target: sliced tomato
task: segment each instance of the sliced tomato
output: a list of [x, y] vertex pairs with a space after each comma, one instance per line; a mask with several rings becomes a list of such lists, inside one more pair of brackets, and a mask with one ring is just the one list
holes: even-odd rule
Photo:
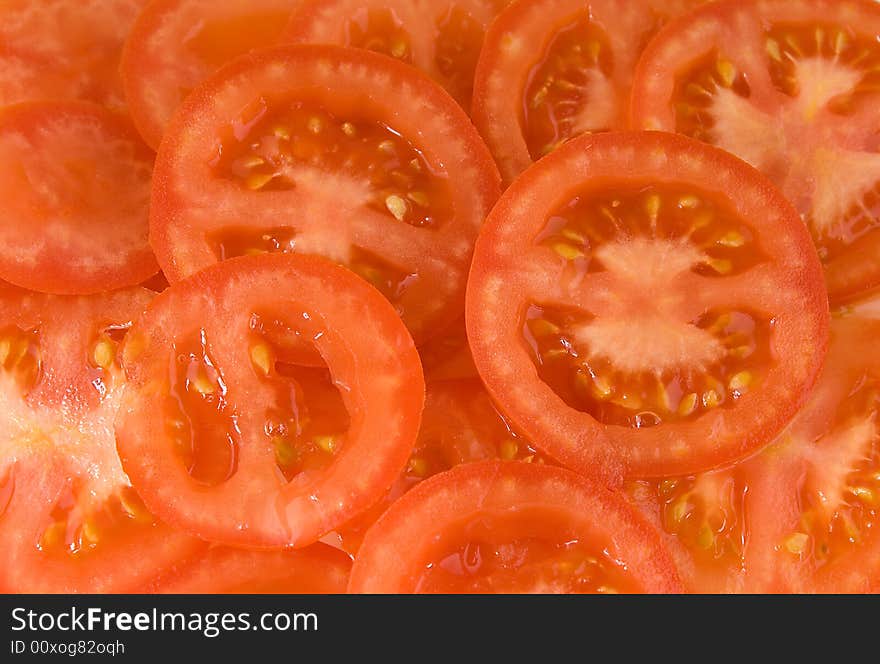
[[505, 181], [509, 183], [530, 165], [573, 137], [586, 133], [626, 129], [629, 121], [629, 99], [634, 69], [644, 47], [661, 26], [671, 18], [700, 4], [700, 0], [515, 0], [490, 26], [475, 75], [473, 118], [495, 157]]
[[[288, 255], [267, 255], [234, 259], [212, 267], [158, 295], [131, 333], [124, 355], [129, 382], [124, 409], [115, 429], [122, 463], [148, 506], [165, 519], [211, 542], [258, 547], [304, 547], [379, 501], [405, 466], [416, 438], [425, 395], [421, 367], [412, 340], [391, 306], [367, 283], [323, 258]], [[314, 347], [326, 366], [301, 366], [294, 351], [305, 342]]]
[[55, 294], [87, 294], [140, 284], [159, 270], [148, 242], [148, 213], [153, 155], [129, 126], [108, 111], [88, 102], [46, 102], [16, 104], [0, 110], [0, 278], [22, 287]]
[[675, 131], [713, 143], [745, 159], [771, 178], [794, 204], [809, 227], [825, 269], [827, 283], [833, 301], [844, 301], [880, 285], [880, 138], [876, 129], [880, 120], [880, 4], [866, 0], [740, 0], [714, 3], [675, 22], [656, 37], [641, 62], [633, 91], [633, 122], [639, 127]]
[[143, 505], [123, 471], [116, 452], [113, 427], [125, 382], [118, 360], [118, 347], [133, 319], [141, 313], [153, 294], [139, 288], [105, 295], [75, 298], [41, 295], [0, 284], [0, 540], [0, 591], [32, 593], [133, 592], [164, 569], [201, 547], [200, 542], [160, 523]]
[[499, 177], [488, 152], [467, 117], [432, 81], [410, 67], [365, 51], [329, 46], [291, 46], [263, 50], [234, 62], [204, 84], [184, 104], [169, 129], [157, 161], [151, 212], [151, 239], [165, 273], [172, 283], [219, 260], [248, 253], [285, 252], [320, 254], [346, 265], [376, 286], [394, 304], [419, 344], [461, 316], [467, 273], [475, 239], [483, 220], [499, 194]]
[[423, 345], [419, 350], [427, 382], [475, 378], [479, 377], [471, 354], [465, 326], [465, 321], [463, 317], [447, 330]]
[[0, 5], [0, 106], [31, 100], [48, 99], [80, 99], [94, 102], [118, 111], [126, 109], [118, 67], [123, 43], [138, 13], [149, 0], [5, 0]]
[[630, 491], [649, 516], [668, 533], [669, 544], [689, 589], [695, 592], [814, 592], [837, 593], [870, 592], [880, 587], [880, 537], [876, 534], [880, 489], [880, 364], [874, 351], [880, 332], [877, 300], [871, 305], [838, 312], [831, 324], [831, 344], [825, 368], [807, 406], [769, 449], [735, 467], [698, 475], [631, 484]]
[[727, 153], [672, 133], [636, 132], [579, 137], [540, 162], [510, 188], [490, 215], [478, 242], [468, 290], [467, 326], [475, 362], [490, 393], [517, 429], [555, 459], [581, 472], [657, 478], [708, 469], [742, 458], [774, 438], [805, 401], [822, 365], [828, 334], [828, 308], [820, 267], [807, 232], [794, 210], [759, 173]]
[[271, 45], [277, 41], [293, 9], [299, 4], [298, 0], [154, 0], [142, 12], [133, 26], [123, 51], [121, 68], [129, 110], [141, 135], [150, 146], [157, 149], [170, 118], [189, 92], [223, 65], [237, 57], [254, 49]]
[[479, 379], [461, 379], [428, 383], [424, 412], [418, 438], [407, 465], [383, 500], [365, 513], [346, 524], [325, 541], [352, 553], [356, 553], [368, 528], [401, 496], [423, 480], [462, 464], [492, 459], [521, 460], [530, 463], [545, 463], [545, 459], [520, 435], [513, 431], [506, 419], [497, 411]]
[[494, 18], [511, 0], [359, 0], [304, 0], [293, 14], [283, 37], [292, 42], [334, 44], [365, 49], [384, 54], [423, 70], [442, 85], [466, 110], [470, 109], [475, 67], [482, 48], [486, 30]]
[[519, 462], [490, 461], [461, 466], [424, 482], [393, 505], [367, 535], [353, 567], [349, 591], [356, 593], [644, 593], [677, 592], [681, 589], [672, 561], [658, 534], [621, 496], [564, 469]]
[[351, 566], [351, 559], [341, 551], [322, 544], [316, 544], [303, 550], [264, 552], [215, 546], [190, 564], [182, 565], [154, 585], [153, 592], [167, 594], [345, 594]]

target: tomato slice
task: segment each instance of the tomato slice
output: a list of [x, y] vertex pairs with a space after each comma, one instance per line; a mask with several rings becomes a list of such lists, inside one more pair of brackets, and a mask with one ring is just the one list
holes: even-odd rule
[[322, 544], [316, 544], [302, 550], [266, 552], [215, 546], [191, 564], [182, 566], [155, 584], [152, 590], [157, 593], [170, 594], [343, 594], [346, 590], [352, 560], [341, 551]]
[[478, 373], [474, 364], [467, 337], [464, 316], [447, 330], [423, 345], [419, 350], [427, 382], [474, 378], [478, 378]]
[[120, 405], [125, 380], [118, 362], [118, 347], [132, 321], [148, 303], [153, 294], [140, 289], [79, 298], [42, 295], [0, 284], [0, 469], [0, 589], [4, 592], [50, 593], [91, 592], [131, 592], [201, 546], [198, 541], [158, 522], [146, 509], [124, 474], [115, 447], [113, 422]]
[[4, 0], [0, 6], [0, 106], [37, 99], [80, 99], [96, 102], [118, 112], [126, 109], [118, 68], [123, 42], [138, 13], [148, 0], [8, 0]]
[[880, 430], [877, 425], [880, 408], [880, 362], [873, 351], [880, 336], [880, 318], [875, 300], [873, 305], [838, 312], [831, 323], [831, 343], [825, 368], [808, 404], [771, 447], [738, 466], [699, 475], [632, 484], [628, 489], [649, 516], [668, 533], [669, 543], [689, 590], [700, 592], [868, 592], [880, 589], [880, 539], [876, 532], [880, 486]]
[[651, 36], [669, 19], [700, 4], [702, 0], [642, 0], [626, 2], [613, 0], [516, 0], [498, 16], [488, 31], [475, 75], [473, 118], [495, 157], [505, 182], [509, 183], [535, 161], [549, 153], [568, 140], [581, 134], [628, 128], [629, 98], [633, 74], [638, 58]]
[[153, 155], [130, 127], [108, 111], [87, 102], [47, 102], [20, 103], [0, 111], [0, 278], [22, 287], [55, 294], [87, 294], [140, 284], [159, 270], [148, 242], [148, 212]]
[[[410, 67], [365, 51], [329, 46], [290, 46], [262, 50], [225, 67], [187, 100], [168, 131], [156, 164], [151, 214], [151, 240], [167, 277], [172, 283], [222, 259], [253, 252], [293, 252], [323, 255], [347, 266], [375, 285], [396, 307], [419, 344], [461, 316], [466, 280], [474, 241], [483, 220], [499, 194], [499, 178], [492, 159], [467, 117], [435, 84]], [[395, 91], [407, 97], [404, 105]]]
[[714, 3], [681, 19], [662, 32], [645, 52], [633, 90], [633, 118], [636, 126], [680, 132], [717, 145], [745, 159], [771, 178], [798, 210], [811, 231], [825, 270], [832, 301], [844, 301], [880, 285], [880, 139], [877, 132], [880, 85], [880, 6], [868, 0], [796, 0], [751, 0]]
[[229, 61], [256, 48], [268, 46], [277, 42], [298, 0], [179, 0], [154, 0], [141, 13], [131, 30], [122, 55], [121, 70], [130, 112], [139, 131], [147, 143], [156, 150], [174, 112], [190, 91]]
[[419, 483], [428, 478], [462, 464], [492, 459], [519, 460], [529, 463], [545, 463], [546, 459], [538, 453], [531, 444], [515, 431], [495, 407], [479, 379], [458, 379], [428, 383], [424, 412], [418, 438], [406, 467], [382, 500], [369, 510], [343, 526], [325, 541], [352, 554], [356, 554], [368, 529], [397, 499]]
[[674, 134], [638, 132], [579, 137], [534, 166], [509, 189], [491, 214], [478, 241], [468, 292], [467, 325], [474, 359], [489, 392], [519, 431], [559, 462], [583, 472], [658, 477], [704, 470], [739, 459], [771, 440], [799, 410], [820, 370], [828, 335], [828, 308], [819, 264], [806, 231], [793, 209], [758, 172], [722, 151]]
[[618, 495], [564, 469], [519, 462], [488, 461], [456, 467], [421, 484], [395, 503], [368, 533], [353, 567], [349, 591], [356, 593], [548, 593], [679, 592], [680, 586], [675, 569], [658, 533]]
[[[124, 357], [129, 380], [124, 411], [117, 423], [117, 442], [123, 464], [148, 506], [163, 518], [211, 542], [256, 547], [304, 547], [378, 501], [404, 467], [417, 435], [424, 398], [422, 371], [411, 338], [394, 311], [377, 291], [348, 271], [322, 258], [291, 255], [265, 255], [237, 258], [211, 267], [159, 294], [130, 334]], [[298, 364], [296, 351], [302, 343], [310, 343], [325, 362], [324, 368]]]
[[510, 0], [433, 0], [427, 3], [416, 0], [304, 0], [291, 17], [283, 38], [293, 42], [334, 44], [365, 49], [381, 53], [421, 69], [443, 86], [466, 110], [470, 109], [475, 70], [488, 26]]

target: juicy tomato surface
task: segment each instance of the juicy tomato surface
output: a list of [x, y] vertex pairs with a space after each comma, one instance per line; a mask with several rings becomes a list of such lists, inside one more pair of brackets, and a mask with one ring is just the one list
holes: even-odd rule
[[172, 283], [224, 258], [262, 252], [292, 252], [322, 255], [347, 266], [377, 287], [394, 305], [419, 343], [453, 323], [462, 313], [466, 280], [475, 239], [483, 220], [499, 194], [499, 177], [492, 159], [467, 117], [437, 85], [411, 67], [369, 52], [332, 46], [290, 46], [263, 50], [240, 59], [221, 70], [188, 98], [169, 128], [156, 163], [151, 211], [151, 241], [166, 275]]
[[[417, 435], [425, 395], [421, 367], [411, 338], [393, 309], [376, 290], [350, 272], [322, 258], [292, 255], [235, 258], [207, 269], [159, 294], [131, 332], [124, 356], [129, 385], [116, 430], [121, 460], [147, 505], [170, 522], [211, 542], [256, 547], [301, 547], [310, 544], [379, 500], [405, 466]], [[311, 346], [325, 364], [301, 363], [303, 345]]]
[[346, 591], [352, 560], [343, 552], [322, 544], [315, 544], [305, 549], [294, 551], [252, 551], [219, 546], [212, 547], [194, 561], [180, 566], [154, 584], [152, 591], [164, 594], [342, 594]]
[[649, 40], [668, 19], [702, 3], [697, 0], [516, 0], [495, 20], [487, 34], [475, 77], [473, 118], [493, 153], [506, 182], [510, 182], [530, 165], [573, 137], [586, 133], [626, 129], [629, 121], [629, 100], [633, 74], [640, 54]]
[[159, 571], [196, 551], [201, 543], [158, 522], [143, 504], [124, 473], [116, 451], [113, 428], [125, 381], [119, 362], [119, 345], [132, 321], [143, 310], [153, 295], [141, 288], [88, 297], [64, 297], [39, 294], [0, 284], [0, 513], [0, 592], [136, 592]]
[[148, 0], [4, 0], [0, 5], [0, 106], [31, 100], [48, 99], [82, 99], [104, 105], [113, 110], [125, 110], [121, 79], [118, 70], [120, 54], [127, 34], [138, 13]]
[[394, 504], [369, 531], [355, 561], [348, 591], [356, 593], [548, 593], [679, 592], [681, 587], [673, 563], [656, 530], [619, 495], [564, 469], [520, 462], [487, 461], [458, 467], [424, 482]]
[[305, 43], [326, 43], [365, 49], [389, 56], [423, 70], [444, 87], [466, 110], [470, 109], [475, 70], [487, 29], [494, 18], [511, 0], [304, 0], [292, 16], [284, 36], [286, 40]]
[[468, 289], [467, 327], [475, 362], [492, 396], [517, 429], [556, 460], [583, 473], [652, 478], [704, 470], [740, 459], [773, 439], [803, 405], [822, 365], [828, 334], [828, 308], [820, 267], [807, 232], [794, 210], [759, 173], [732, 156], [691, 139], [652, 131], [579, 137], [537, 164], [511, 186], [490, 216], [479, 239]]
[[353, 554], [357, 552], [366, 531], [397, 499], [419, 483], [428, 478], [462, 464], [493, 459], [520, 460], [529, 463], [545, 463], [545, 459], [521, 436], [513, 431], [506, 419], [498, 412], [478, 378], [431, 381], [427, 387], [425, 406], [417, 441], [405, 469], [399, 476], [383, 500], [363, 514], [346, 524], [325, 541]]
[[880, 140], [877, 129], [880, 118], [880, 5], [869, 0], [739, 0], [713, 3], [669, 25], [649, 46], [640, 64], [633, 90], [633, 123], [638, 127], [676, 131], [717, 145], [745, 159], [771, 178], [796, 207], [811, 231], [824, 268], [832, 301], [844, 301], [880, 285]]
[[298, 0], [154, 0], [142, 12], [133, 26], [123, 51], [121, 69], [129, 110], [141, 135], [152, 148], [157, 148], [171, 117], [189, 92], [223, 65], [240, 55], [276, 42]]
[[631, 483], [629, 490], [648, 516], [668, 533], [670, 547], [690, 592], [808, 592], [841, 593], [868, 592], [880, 588], [880, 542], [876, 533], [880, 487], [880, 431], [877, 424], [880, 405], [880, 365], [873, 351], [880, 331], [880, 310], [875, 303], [866, 309], [859, 306], [836, 313], [831, 326], [831, 343], [825, 368], [807, 406], [767, 450], [737, 466], [697, 475]]
[[423, 345], [419, 350], [427, 382], [461, 379], [478, 378], [478, 373], [473, 361], [467, 336], [465, 321], [463, 316], [444, 332], [433, 338]]
[[76, 101], [21, 103], [0, 109], [0, 278], [22, 287], [57, 294], [89, 294], [139, 284], [159, 271], [148, 242], [150, 183], [153, 155], [126, 123], [98, 105]]

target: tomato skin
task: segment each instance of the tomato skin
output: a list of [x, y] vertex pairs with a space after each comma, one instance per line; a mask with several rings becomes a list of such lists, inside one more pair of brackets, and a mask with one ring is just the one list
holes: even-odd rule
[[[124, 384], [121, 370], [110, 352], [97, 356], [95, 344], [115, 344], [106, 329], [119, 333], [147, 306], [153, 294], [140, 288], [84, 297], [51, 296], [30, 292], [0, 283], [0, 343], [3, 359], [0, 365], [0, 533], [5, 545], [0, 550], [0, 591], [26, 593], [116, 593], [137, 591], [156, 574], [202, 549], [203, 543], [155, 519], [142, 507], [121, 467], [115, 446], [113, 426]], [[33, 346], [22, 355], [20, 346], [26, 332]], [[93, 355], [107, 360], [99, 367], [94, 362]], [[96, 527], [84, 528], [93, 518]]]
[[322, 544], [316, 544], [308, 548], [296, 551], [252, 551], [215, 546], [190, 563], [179, 565], [175, 571], [166, 575], [152, 586], [150, 592], [165, 594], [345, 594], [352, 559], [340, 551]]
[[[208, 541], [234, 546], [271, 549], [307, 546], [379, 500], [406, 463], [418, 431], [424, 400], [424, 383], [417, 352], [398, 316], [377, 291], [348, 271], [320, 257], [287, 254], [239, 257], [211, 267], [159, 294], [132, 330], [124, 361], [129, 381], [123, 412], [116, 424], [117, 443], [123, 465], [149, 507], [162, 517]], [[340, 449], [325, 468], [302, 473], [292, 480], [282, 478], [269, 436], [270, 400], [268, 389], [250, 362], [247, 338], [254, 312], [266, 309], [280, 317], [296, 311], [313, 326], [314, 342], [340, 392], [352, 424]], [[204, 481], [195, 477], [177, 452], [178, 443], [171, 435], [175, 415], [170, 409], [157, 418], [150, 397], [157, 393], [178, 399], [178, 379], [168, 373], [180, 351], [175, 349], [193, 334], [203, 336], [207, 361], [219, 372], [223, 400], [214, 417], [223, 424], [235, 448], [225, 476]], [[191, 435], [193, 446], [212, 442], [197, 431]], [[192, 426], [205, 424], [197, 418]]]
[[228, 61], [250, 50], [275, 43], [289, 14], [299, 4], [299, 0], [228, 1], [217, 3], [210, 0], [152, 0], [139, 15], [129, 35], [122, 54], [121, 71], [130, 113], [145, 142], [157, 150], [166, 125], [188, 91]]
[[[803, 405], [819, 373], [828, 341], [828, 306], [819, 264], [809, 237], [790, 205], [757, 171], [727, 153], [687, 138], [658, 132], [621, 132], [579, 137], [535, 165], [508, 189], [486, 222], [478, 242], [468, 287], [467, 324], [475, 363], [491, 395], [518, 430], [561, 464], [586, 474], [601, 474], [615, 481], [622, 477], [664, 477], [711, 469], [742, 458], [771, 441]], [[737, 406], [735, 415], [725, 416], [723, 409], [691, 422], [680, 422], [641, 430], [601, 424], [590, 415], [565, 405], [552, 389], [538, 380], [521, 335], [526, 285], [531, 287], [521, 251], [523, 240], [535, 238], [551, 210], [566, 203], [583, 184], [594, 180], [599, 186], [630, 178], [636, 182], [682, 181], [705, 191], [750, 192], [734, 202], [742, 218], [761, 220], [762, 233], [773, 223], [787, 228], [786, 234], [775, 236], [776, 251], [785, 256], [786, 267], [775, 272], [782, 288], [787, 294], [790, 330], [783, 334], [782, 318], [776, 319], [776, 353], [785, 352], [791, 363], [768, 373], [766, 389], [774, 392], [770, 411], [756, 399], [751, 406]], [[543, 289], [541, 297], [564, 301], [568, 297], [559, 285]], [[752, 297], [775, 297], [769, 284], [758, 283]], [[684, 440], [691, 454], [670, 454], [671, 450]], [[775, 239], [765, 233], [765, 251]], [[716, 440], [725, 432], [722, 450]], [[757, 392], [744, 396], [750, 402]]]
[[491, 514], [515, 514], [517, 510], [529, 507], [564, 516], [573, 532], [600, 548], [608, 546], [612, 556], [625, 561], [634, 585], [646, 593], [681, 593], [681, 586], [673, 564], [656, 531], [618, 495], [564, 469], [514, 462], [488, 461], [464, 465], [425, 481], [394, 504], [369, 531], [355, 561], [349, 586], [349, 593], [377, 594], [414, 592], [431, 546], [449, 529], [454, 529], [464, 520]]
[[[0, 111], [0, 153], [4, 159], [0, 174], [0, 214], [6, 227], [2, 232], [10, 234], [0, 255], [0, 277], [23, 288], [63, 295], [93, 294], [140, 284], [159, 270], [148, 242], [148, 207], [152, 154], [123, 118], [87, 101], [36, 101], [7, 106]], [[107, 199], [106, 187], [116, 187], [116, 196]]]
[[[680, 128], [677, 109], [688, 104], [680, 89], [700, 58], [719, 56], [734, 64], [739, 79], [748, 83], [749, 94], [734, 96], [715, 108], [715, 91], [707, 96], [709, 119], [699, 120], [706, 129], [700, 138], [740, 156], [767, 175], [797, 209], [814, 234], [821, 256], [831, 303], [835, 307], [857, 299], [880, 286], [880, 235], [877, 230], [877, 211], [871, 194], [878, 175], [876, 166], [868, 162], [877, 150], [875, 109], [878, 101], [868, 71], [860, 84], [862, 73], [851, 60], [863, 58], [844, 54], [817, 53], [794, 55], [784, 43], [780, 60], [797, 69], [801, 56], [817, 65], [801, 80], [799, 74], [792, 74], [792, 90], [783, 90], [768, 65], [774, 62], [767, 51], [772, 29], [802, 26], [822, 33], [842, 29], [848, 41], [861, 38], [870, 43], [880, 29], [880, 6], [869, 0], [803, 0], [791, 3], [773, 0], [721, 1], [697, 9], [666, 26], [648, 45], [638, 66], [632, 92], [631, 127], [688, 133]], [[845, 226], [851, 222], [850, 209], [865, 207], [868, 232], [853, 232]], [[835, 99], [853, 97], [853, 107], [841, 112], [832, 108]], [[820, 99], [815, 109], [802, 99], [803, 88]], [[826, 242], [829, 238], [846, 246], [830, 255]], [[856, 72], [855, 83], [841, 83], [838, 79]], [[721, 111], [725, 115], [723, 128], [714, 129]], [[876, 51], [862, 54], [868, 59], [879, 57]], [[870, 179], [874, 181], [868, 186], [852, 185]], [[835, 212], [826, 217], [829, 206]]]
[[[165, 275], [173, 283], [219, 260], [206, 235], [227, 225], [247, 223], [250, 227], [287, 225], [309, 237], [314, 248], [303, 251], [327, 256], [349, 266], [353, 248], [370, 243], [381, 246], [372, 252], [418, 277], [396, 303], [418, 346], [453, 323], [463, 309], [465, 285], [474, 240], [485, 217], [500, 194], [500, 178], [490, 154], [467, 117], [431, 79], [412, 68], [368, 51], [330, 46], [282, 46], [249, 54], [224, 67], [186, 99], [169, 126], [155, 164], [149, 238]], [[311, 191], [247, 191], [237, 182], [220, 181], [210, 163], [216, 159], [217, 132], [233, 121], [253, 100], [269, 93], [320, 104], [340, 118], [364, 116], [412, 139], [432, 169], [445, 172], [441, 179], [448, 184], [453, 214], [441, 228], [427, 230], [405, 224], [376, 226], [374, 209], [347, 200], [360, 196], [357, 191], [348, 193], [344, 182], [337, 188], [335, 178], [325, 180], [328, 184], [310, 183]], [[410, 91], [431, 113], [431, 122], [426, 124], [386, 90], [387, 86]], [[205, 194], [224, 203], [213, 211], [208, 222], [201, 217]], [[307, 205], [312, 214], [285, 218], [275, 213], [278, 205], [291, 210]]]

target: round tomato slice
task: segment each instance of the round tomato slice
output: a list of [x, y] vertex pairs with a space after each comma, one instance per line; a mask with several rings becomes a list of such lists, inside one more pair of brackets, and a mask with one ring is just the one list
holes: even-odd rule
[[807, 232], [794, 210], [758, 172], [724, 152], [680, 136], [650, 131], [579, 137], [534, 166], [510, 188], [489, 217], [477, 245], [468, 291], [467, 326], [476, 365], [492, 396], [519, 431], [555, 459], [581, 472], [653, 478], [704, 470], [739, 459], [771, 440], [803, 405], [822, 365], [828, 334], [828, 307], [820, 267]]
[[345, 594], [352, 560], [343, 552], [322, 544], [316, 544], [302, 550], [269, 552], [245, 550], [219, 546], [213, 547], [193, 563], [182, 566], [155, 584], [154, 592], [167, 594]]
[[118, 66], [123, 43], [138, 13], [148, 0], [4, 0], [0, 6], [0, 106], [37, 99], [82, 99], [104, 105], [113, 110], [124, 110], [125, 106]]
[[21, 593], [133, 592], [166, 568], [200, 548], [200, 542], [158, 522], [144, 506], [125, 475], [116, 452], [113, 424], [125, 382], [118, 360], [118, 346], [133, 318], [139, 315], [153, 295], [139, 288], [105, 295], [73, 298], [43, 295], [0, 284], [0, 540], [0, 591]]
[[770, 177], [796, 207], [810, 229], [824, 267], [832, 301], [843, 301], [880, 285], [880, 139], [877, 132], [880, 115], [880, 5], [868, 0], [740, 0], [714, 3], [671, 24], [651, 43], [640, 64], [633, 90], [633, 121], [637, 127], [674, 131], [712, 143], [742, 157]]
[[[117, 422], [117, 442], [123, 464], [147, 505], [163, 518], [211, 542], [258, 547], [304, 547], [377, 502], [405, 466], [417, 435], [424, 398], [424, 385], [418, 355], [410, 337], [393, 308], [366, 282], [323, 258], [292, 255], [239, 257], [207, 269], [159, 294], [131, 332], [124, 358], [129, 381], [124, 411]], [[324, 367], [298, 365], [296, 349], [308, 342], [326, 363]]]
[[880, 587], [880, 539], [876, 532], [880, 486], [880, 430], [877, 425], [880, 408], [880, 363], [873, 352], [880, 334], [880, 317], [876, 308], [857, 308], [836, 313], [831, 325], [831, 342], [825, 367], [809, 402], [774, 444], [756, 456], [733, 467], [698, 475], [631, 484], [630, 491], [647, 515], [668, 533], [669, 543], [689, 590], [696, 592], [869, 592]]
[[490, 461], [458, 467], [424, 482], [393, 505], [368, 533], [353, 566], [349, 591], [356, 593], [656, 593], [681, 591], [674, 565], [658, 534], [621, 496], [564, 469], [519, 462]]
[[470, 109], [475, 67], [480, 54], [487, 28], [495, 17], [511, 0], [352, 0], [304, 0], [291, 18], [283, 38], [294, 42], [334, 44], [359, 48], [381, 53], [421, 69], [442, 85], [466, 110]]
[[30, 102], [0, 109], [0, 278], [25, 288], [55, 294], [90, 294], [140, 284], [159, 270], [148, 242], [148, 213], [153, 156], [133, 130], [114, 115], [92, 103], [74, 101], [66, 102]]
[[383, 500], [363, 514], [346, 524], [325, 541], [341, 548], [352, 554], [356, 553], [368, 528], [401, 496], [423, 480], [462, 464], [492, 459], [519, 460], [529, 463], [545, 463], [545, 459], [521, 436], [512, 430], [508, 422], [496, 409], [479, 379], [461, 379], [428, 383], [424, 412], [418, 438], [407, 465]]
[[277, 41], [298, 0], [155, 0], [140, 14], [131, 31], [123, 51], [121, 68], [129, 110], [140, 133], [150, 146], [157, 149], [167, 125], [177, 108], [192, 89], [229, 61], [256, 48], [272, 45]]
[[188, 98], [168, 130], [156, 164], [151, 213], [151, 239], [165, 273], [172, 283], [220, 260], [239, 255], [266, 252], [292, 252], [322, 255], [347, 266], [373, 284], [394, 304], [418, 343], [452, 323], [462, 312], [466, 279], [475, 239], [484, 218], [499, 195], [499, 176], [488, 152], [466, 116], [437, 85], [412, 68], [373, 53], [331, 46], [291, 46], [263, 50], [242, 58], [223, 69]]
[[475, 76], [473, 118], [494, 155], [506, 182], [510, 182], [535, 161], [551, 152], [564, 142], [577, 135], [628, 128], [629, 98], [634, 69], [642, 50], [650, 38], [670, 18], [700, 4], [698, 0], [515, 0], [494, 22], [488, 31]]

